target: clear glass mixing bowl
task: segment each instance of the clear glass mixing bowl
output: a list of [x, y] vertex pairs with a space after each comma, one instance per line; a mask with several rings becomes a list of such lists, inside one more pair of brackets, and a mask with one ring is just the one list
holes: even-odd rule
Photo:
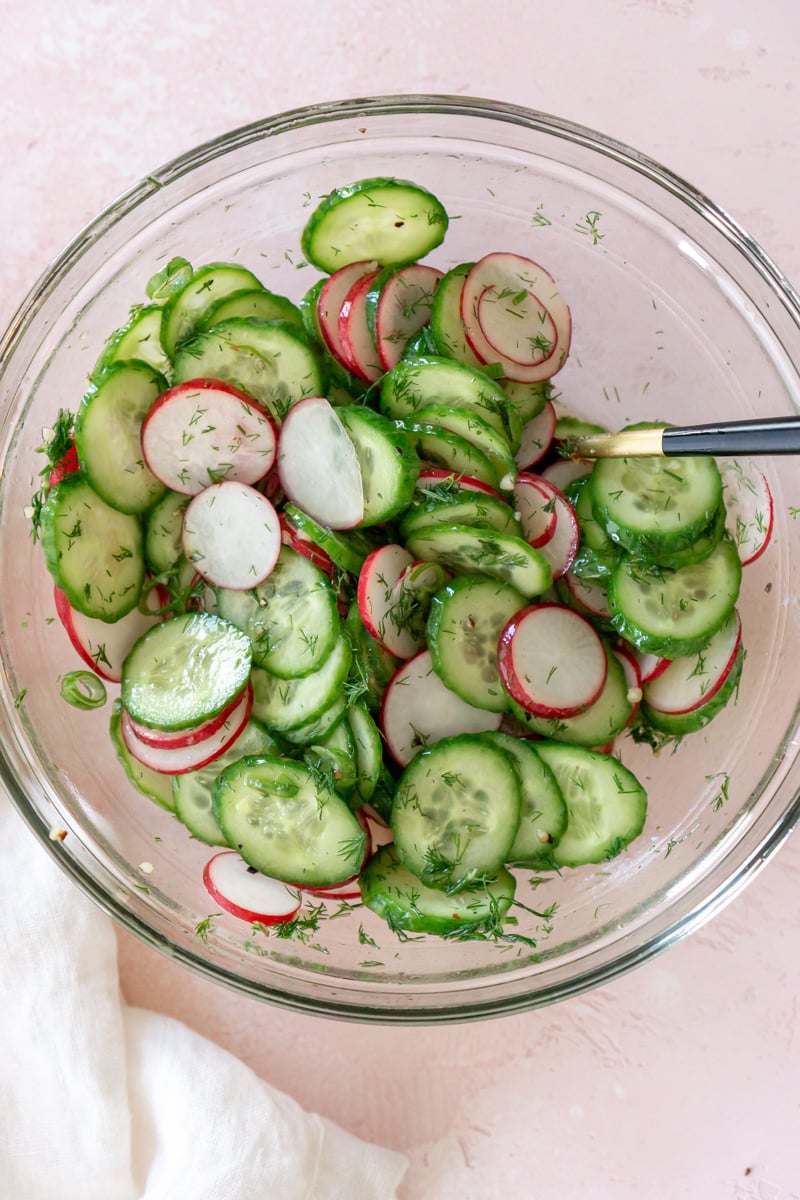
[[[35, 451], [60, 406], [75, 407], [106, 335], [123, 322], [151, 274], [175, 254], [194, 262], [232, 260], [251, 267], [269, 288], [299, 299], [316, 274], [302, 262], [298, 239], [311, 205], [335, 185], [370, 176], [393, 175], [416, 180], [438, 194], [455, 220], [432, 262], [445, 268], [502, 247], [539, 259], [556, 277], [574, 315], [573, 353], [557, 381], [564, 403], [574, 414], [614, 428], [637, 418], [690, 422], [793, 413], [800, 408], [800, 308], [797, 295], [757, 245], [709, 200], [656, 163], [609, 138], [543, 114], [496, 103], [448, 97], [407, 96], [351, 101], [299, 110], [259, 122], [202, 146], [147, 177], [75, 239], [25, 300], [0, 346], [1, 453], [0, 602], [0, 774], [22, 815], [73, 880], [131, 932], [192, 969], [256, 997], [310, 1013], [397, 1023], [449, 1021], [512, 1013], [569, 996], [614, 977], [666, 948], [721, 908], [781, 844], [800, 813], [797, 741], [800, 692], [800, 562], [792, 553], [793, 507], [800, 504], [796, 459], [763, 461], [775, 497], [775, 534], [768, 552], [745, 570], [741, 603], [747, 658], [738, 701], [700, 734], [659, 756], [622, 738], [622, 756], [649, 788], [649, 816], [644, 834], [617, 860], [539, 881], [521, 872], [518, 897], [549, 919], [518, 908], [519, 930], [537, 940], [536, 946], [398, 938], [362, 908], [330, 920], [294, 938], [267, 937], [215, 911], [200, 878], [209, 850], [128, 785], [107, 738], [108, 708], [87, 714], [60, 699], [58, 676], [79, 665], [53, 611], [52, 587], [25, 513], [42, 463]], [[67, 830], [63, 842], [48, 839], [53, 826]]]

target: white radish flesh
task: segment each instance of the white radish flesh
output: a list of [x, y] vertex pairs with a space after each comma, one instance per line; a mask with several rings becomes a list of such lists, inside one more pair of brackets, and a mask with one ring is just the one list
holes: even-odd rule
[[644, 685], [643, 694], [648, 705], [653, 709], [666, 714], [680, 715], [692, 712], [708, 702], [724, 684], [735, 662], [741, 639], [741, 625], [738, 612], [734, 611], [703, 650], [697, 654], [673, 660], [667, 669]]
[[120, 733], [127, 749], [140, 762], [157, 772], [170, 775], [183, 774], [207, 765], [227, 750], [241, 733], [249, 718], [253, 702], [252, 688], [248, 686], [238, 704], [223, 725], [208, 738], [195, 745], [167, 749], [150, 746], [141, 741], [132, 727], [130, 717], [125, 707], [120, 711]]
[[498, 648], [498, 666], [503, 684], [513, 699], [529, 712], [542, 717], [559, 719], [577, 715], [589, 707], [599, 696], [605, 683], [608, 663], [602, 640], [589, 621], [573, 610], [561, 605], [545, 603], [531, 606], [513, 617], [501, 635]]
[[401, 604], [396, 588], [400, 574], [414, 562], [413, 556], [402, 546], [395, 544], [388, 544], [378, 548], [367, 557], [359, 575], [357, 590], [357, 600], [360, 617], [371, 636], [386, 650], [398, 658], [409, 659], [422, 648], [419, 637], [410, 629], [404, 617], [408, 609]]
[[743, 566], [751, 564], [763, 554], [771, 539], [774, 521], [774, 505], [770, 487], [765, 476], [752, 460], [733, 459], [718, 462], [723, 484], [726, 513], [726, 526], [736, 544]]
[[540, 462], [548, 452], [552, 443], [556, 426], [556, 414], [552, 404], [549, 400], [540, 412], [523, 426], [520, 445], [515, 457], [516, 465], [522, 470], [529, 470]]
[[389, 371], [399, 362], [406, 342], [429, 321], [435, 290], [442, 273], [435, 268], [422, 264], [412, 264], [395, 272], [382, 288], [376, 310], [375, 333], [379, 358], [384, 371]]
[[297, 889], [258, 872], [246, 864], [236, 851], [222, 851], [207, 862], [203, 874], [203, 882], [210, 896], [219, 906], [232, 915], [246, 922], [259, 922], [266, 925], [276, 924], [291, 919], [300, 910], [301, 896]]
[[419, 473], [416, 484], [417, 490], [439, 487], [443, 484], [452, 483], [456, 489], [490, 495], [498, 500], [503, 498], [500, 493], [490, 485], [472, 477], [455, 473], [446, 469], [425, 466]]
[[329, 277], [320, 291], [317, 303], [317, 319], [320, 332], [328, 349], [341, 365], [350, 370], [347, 357], [339, 335], [339, 317], [342, 306], [348, 294], [356, 283], [368, 274], [374, 277], [378, 264], [374, 262], [355, 262], [341, 268]]
[[239, 693], [230, 700], [217, 715], [193, 728], [171, 731], [161, 730], [142, 725], [128, 714], [127, 722], [131, 731], [143, 744], [162, 749], [179, 749], [205, 742], [224, 725], [240, 704], [244, 693]]
[[276, 451], [276, 430], [271, 417], [244, 393], [226, 384], [214, 380], [198, 379], [179, 384], [163, 393], [154, 404], [142, 425], [142, 451], [149, 470], [169, 488], [181, 494], [193, 495], [220, 479], [233, 480], [249, 484], [255, 483], [267, 474], [274, 462]]
[[343, 302], [339, 315], [338, 328], [339, 337], [346, 360], [352, 373], [365, 382], [370, 383], [376, 382], [384, 374], [367, 322], [367, 295], [377, 273], [364, 276], [353, 286]]
[[282, 544], [281, 531], [277, 513], [269, 500], [257, 490], [244, 484], [226, 481], [207, 488], [192, 498], [184, 514], [182, 540], [184, 554], [201, 576], [214, 586], [236, 590], [244, 590], [254, 587], [268, 577], [275, 566]]
[[555, 526], [550, 535], [538, 548], [551, 567], [553, 579], [561, 578], [571, 566], [575, 558], [580, 542], [580, 526], [573, 506], [559, 490], [550, 481], [540, 480], [539, 487], [550, 493], [550, 502], [555, 519]]
[[356, 526], [364, 517], [364, 500], [361, 470], [354, 446], [333, 406], [324, 398], [308, 397], [292, 406], [281, 429], [279, 447], [279, 469], [282, 486], [288, 497], [314, 520], [333, 529], [347, 529]]
[[514, 490], [514, 508], [519, 517], [523, 535], [528, 543], [535, 548], [540, 548], [551, 539], [555, 532], [557, 520], [552, 492], [548, 488], [540, 486], [539, 477], [522, 472], [518, 477]]

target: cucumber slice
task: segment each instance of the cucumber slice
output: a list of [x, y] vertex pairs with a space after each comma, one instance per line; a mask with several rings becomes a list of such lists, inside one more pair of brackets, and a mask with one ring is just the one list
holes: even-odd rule
[[552, 853], [555, 865], [572, 867], [606, 861], [615, 857], [642, 832], [647, 814], [647, 794], [632, 772], [613, 757], [577, 746], [543, 742], [536, 745], [536, 752], [553, 772], [564, 796], [568, 813], [567, 827]]
[[304, 228], [301, 239], [301, 247], [305, 258], [321, 270], [329, 273], [350, 263], [363, 260], [373, 260], [384, 266], [411, 262], [423, 257], [442, 242], [448, 226], [447, 213], [435, 196], [417, 184], [389, 178], [369, 178], [335, 189], [317, 207]]
[[379, 781], [383, 762], [383, 748], [379, 729], [365, 705], [358, 703], [350, 706], [347, 711], [346, 717], [354, 743], [356, 759], [356, 789], [362, 802], [371, 801]]
[[356, 600], [349, 608], [345, 624], [345, 632], [351, 645], [353, 658], [351, 672], [354, 682], [362, 689], [365, 702], [369, 708], [375, 710], [379, 708], [386, 688], [399, 665], [399, 661], [384, 649], [379, 644], [369, 633], [362, 621]]
[[341, 632], [335, 595], [325, 574], [304, 556], [284, 545], [271, 575], [255, 588], [245, 591], [220, 588], [214, 590], [217, 614], [231, 622], [247, 635], [252, 645], [253, 663], [280, 678], [289, 679], [304, 677], [319, 669], [333, 649]]
[[398, 858], [425, 885], [455, 892], [474, 883], [493, 877], [504, 865], [520, 822], [521, 795], [517, 772], [503, 750], [479, 735], [460, 735], [442, 740], [418, 753], [402, 773], [395, 792], [391, 821]]
[[280, 751], [276, 742], [264, 727], [251, 719], [233, 745], [206, 767], [172, 777], [172, 799], [175, 815], [186, 827], [194, 838], [208, 845], [224, 847], [228, 844], [217, 823], [213, 813], [213, 797], [215, 780], [222, 770], [246, 755], [277, 755]]
[[492, 879], [473, 888], [467, 888], [455, 894], [424, 885], [401, 862], [393, 845], [387, 845], [380, 848], [368, 863], [360, 878], [361, 893], [364, 905], [385, 920], [392, 930], [408, 933], [424, 933], [453, 937], [478, 936], [487, 929], [495, 930], [511, 906], [515, 892], [515, 880], [508, 871], [500, 868]]
[[163, 310], [160, 305], [153, 304], [133, 309], [129, 321], [110, 337], [91, 374], [91, 383], [98, 384], [110, 368], [118, 363], [133, 360], [147, 364], [162, 375], [167, 376], [171, 370], [171, 364], [162, 347], [160, 337]]
[[264, 322], [283, 321], [301, 331], [306, 329], [301, 310], [286, 297], [261, 287], [254, 289], [243, 289], [223, 297], [210, 305], [196, 325], [197, 332], [204, 332], [225, 321], [236, 318], [253, 318]]
[[579, 548], [570, 568], [574, 575], [582, 579], [603, 579], [610, 575], [616, 565], [621, 553], [619, 545], [610, 538], [603, 527], [595, 517], [588, 475], [574, 481], [567, 490], [567, 497], [573, 504], [580, 528], [580, 543]]
[[550, 380], [528, 383], [504, 379], [501, 384], [502, 389], [513, 407], [518, 414], [523, 426], [541, 414], [554, 394], [553, 386]]
[[173, 777], [152, 769], [137, 760], [129, 751], [120, 733], [121, 703], [117, 699], [114, 703], [110, 720], [110, 736], [118, 757], [131, 784], [142, 794], [167, 811], [174, 812], [173, 785]]
[[515, 717], [534, 734], [557, 741], [588, 747], [604, 746], [625, 729], [633, 714], [633, 703], [628, 694], [629, 688], [622, 665], [606, 645], [607, 671], [605, 683], [599, 697], [588, 709], [576, 716], [563, 718], [538, 717], [526, 710], [512, 699], [509, 704]]
[[642, 457], [598, 460], [590, 477], [590, 492], [595, 518], [611, 538], [626, 549], [651, 561], [660, 561], [661, 557], [689, 547], [708, 530], [722, 504], [722, 480], [713, 458], [699, 456], [675, 458]]
[[553, 773], [536, 751], [535, 746], [517, 737], [500, 732], [486, 735], [508, 754], [513, 761], [519, 776], [522, 800], [520, 824], [507, 858], [507, 865], [533, 870], [553, 864], [552, 854], [567, 826], [567, 809], [564, 797]]
[[481, 371], [446, 357], [421, 356], [403, 360], [385, 376], [381, 384], [380, 407], [385, 414], [396, 419], [414, 419], [418, 410], [432, 404], [441, 404], [451, 408], [466, 408], [473, 411], [507, 439], [514, 453], [519, 446], [522, 427], [519, 416], [498, 384]]
[[270, 876], [301, 886], [331, 886], [350, 878], [359, 871], [365, 854], [366, 836], [359, 822], [343, 800], [323, 784], [317, 775], [302, 764], [268, 756], [247, 756], [222, 770], [214, 786], [213, 812], [228, 844], [237, 849], [250, 866]]
[[437, 425], [408, 420], [397, 421], [397, 427], [403, 430], [408, 441], [422, 459], [455, 473], [468, 475], [495, 488], [500, 484], [496, 469], [490, 459], [470, 441]]
[[[184, 286], [172, 295], [163, 308], [161, 330], [161, 344], [168, 358], [173, 359], [180, 346], [192, 336], [199, 323], [212, 305], [223, 297], [245, 289], [261, 289], [261, 283], [253, 273], [237, 264], [212, 263], [198, 269]], [[204, 372], [195, 372], [198, 376]]]
[[144, 553], [148, 568], [156, 575], [171, 571], [177, 565], [183, 554], [181, 537], [184, 512], [191, 497], [167, 489], [163, 496], [155, 503], [145, 516], [144, 533]]
[[357, 576], [366, 558], [375, 547], [374, 543], [368, 540], [357, 531], [350, 530], [346, 532], [332, 530], [320, 524], [294, 504], [286, 503], [283, 514], [295, 528], [305, 534], [318, 546], [327, 553], [332, 562], [341, 570], [349, 574]]
[[399, 531], [402, 540], [406, 540], [414, 534], [436, 525], [456, 524], [470, 526], [480, 529], [492, 529], [499, 533], [522, 538], [522, 531], [520, 523], [511, 507], [506, 502], [498, 500], [488, 494], [460, 493], [455, 489], [446, 489], [450, 499], [425, 499], [412, 505], [407, 511], [400, 524]]
[[510, 618], [526, 606], [526, 598], [510, 584], [479, 575], [462, 575], [439, 590], [433, 598], [427, 625], [427, 638], [435, 670], [449, 688], [471, 705], [494, 712], [508, 711], [509, 704], [497, 667], [498, 641]]
[[333, 648], [319, 668], [312, 673], [299, 678], [284, 680], [258, 667], [252, 670], [254, 693], [253, 716], [270, 729], [280, 733], [297, 730], [315, 720], [336, 702], [348, 673], [352, 657], [349, 642], [344, 636], [339, 636]]
[[445, 274], [439, 282], [434, 298], [430, 321], [434, 338], [441, 354], [471, 367], [480, 369], [482, 365], [466, 340], [460, 309], [461, 294], [465, 278], [475, 263], [465, 263], [458, 265]]
[[281, 733], [281, 738], [291, 745], [302, 747], [311, 745], [323, 739], [339, 724], [346, 714], [347, 704], [344, 695], [339, 695], [320, 713], [301, 725]]
[[542, 594], [552, 585], [552, 574], [549, 566], [540, 553], [520, 538], [457, 524], [433, 526], [413, 534], [407, 541], [407, 549], [418, 559], [439, 562], [457, 572], [479, 573], [508, 582], [528, 599]]
[[330, 729], [303, 750], [303, 760], [312, 772], [320, 773], [328, 786], [346, 799], [351, 808], [358, 808], [360, 801], [359, 797], [354, 804], [349, 801], [356, 783], [357, 775], [356, 746], [346, 714]]
[[164, 485], [150, 470], [144, 460], [141, 437], [142, 424], [152, 406], [167, 386], [164, 376], [145, 363], [121, 362], [107, 369], [99, 383], [92, 386], [82, 399], [75, 421], [75, 443], [80, 463], [92, 487], [108, 504], [124, 513], [139, 514], [147, 510], [164, 492]]
[[[430, 424], [459, 435], [469, 442], [485, 455], [493, 465], [498, 479], [502, 480], [508, 475], [515, 480], [517, 473], [517, 467], [506, 437], [497, 433], [482, 417], [463, 409], [451, 408], [445, 405], [433, 404], [420, 409], [415, 416], [415, 421], [420, 424]], [[507, 484], [502, 484], [502, 490], [509, 491]]]
[[405, 509], [411, 501], [420, 466], [417, 455], [404, 437], [387, 418], [363, 406], [338, 407], [337, 412], [354, 447], [361, 471], [364, 511], [361, 525], [383, 524]]
[[219, 713], [246, 685], [251, 667], [251, 650], [249, 639], [231, 623], [209, 613], [195, 612], [172, 618], [155, 625], [137, 641], [123, 664], [121, 695], [123, 705], [134, 720], [157, 729], [178, 730], [198, 725]]
[[173, 381], [175, 385], [200, 378], [210, 378], [238, 387], [262, 405], [280, 426], [291, 406], [304, 397], [323, 395], [324, 382], [317, 356], [299, 330], [286, 322], [265, 322], [250, 318], [234, 318], [225, 321], [183, 343], [175, 358]]
[[702, 562], [672, 570], [646, 563], [629, 554], [624, 554], [608, 581], [608, 595], [613, 625], [621, 635], [639, 650], [671, 659], [695, 653], [702, 648], [727, 619], [735, 606], [741, 583], [742, 567], [735, 543], [726, 536]]
[[71, 605], [84, 615], [113, 623], [132, 610], [139, 600], [144, 580], [143, 538], [141, 524], [137, 516], [121, 513], [103, 500], [80, 472], [65, 477], [50, 490], [41, 511], [40, 536], [47, 567], [56, 584], [66, 595]]

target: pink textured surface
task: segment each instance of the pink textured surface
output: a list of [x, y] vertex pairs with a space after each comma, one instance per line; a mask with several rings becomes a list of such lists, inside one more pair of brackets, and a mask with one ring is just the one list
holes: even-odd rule
[[[490, 96], [554, 112], [626, 140], [684, 175], [739, 219], [795, 281], [800, 281], [796, 212], [800, 169], [800, 9], [790, 0], [754, 5], [751, 0], [572, 0], [559, 4], [464, 0], [457, 8], [440, 0], [346, 0], [326, 5], [299, 0], [290, 5], [139, 0], [138, 4], [80, 0], [68, 6], [3, 0], [4, 58], [0, 134], [4, 181], [0, 194], [0, 325], [53, 256], [82, 224], [150, 169], [196, 144], [256, 117], [314, 101], [381, 92], [435, 91]], [[639, 971], [582, 998], [524, 1016], [435, 1030], [359, 1027], [302, 1017], [258, 1005], [198, 980], [123, 934], [120, 938], [122, 985], [130, 1001], [176, 1015], [243, 1057], [269, 1081], [363, 1137], [407, 1151], [411, 1161], [401, 1200], [482, 1200], [505, 1195], [565, 1200], [681, 1197], [687, 1200], [796, 1200], [800, 1195], [800, 844], [796, 837], [742, 895], [703, 932]]]

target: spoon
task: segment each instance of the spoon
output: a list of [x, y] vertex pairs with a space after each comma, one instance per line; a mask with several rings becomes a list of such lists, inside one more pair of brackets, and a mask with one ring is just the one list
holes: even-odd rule
[[566, 439], [564, 445], [565, 454], [574, 460], [613, 457], [764, 454], [775, 455], [800, 453], [800, 416], [769, 418], [678, 427], [630, 429], [615, 433], [592, 434]]

